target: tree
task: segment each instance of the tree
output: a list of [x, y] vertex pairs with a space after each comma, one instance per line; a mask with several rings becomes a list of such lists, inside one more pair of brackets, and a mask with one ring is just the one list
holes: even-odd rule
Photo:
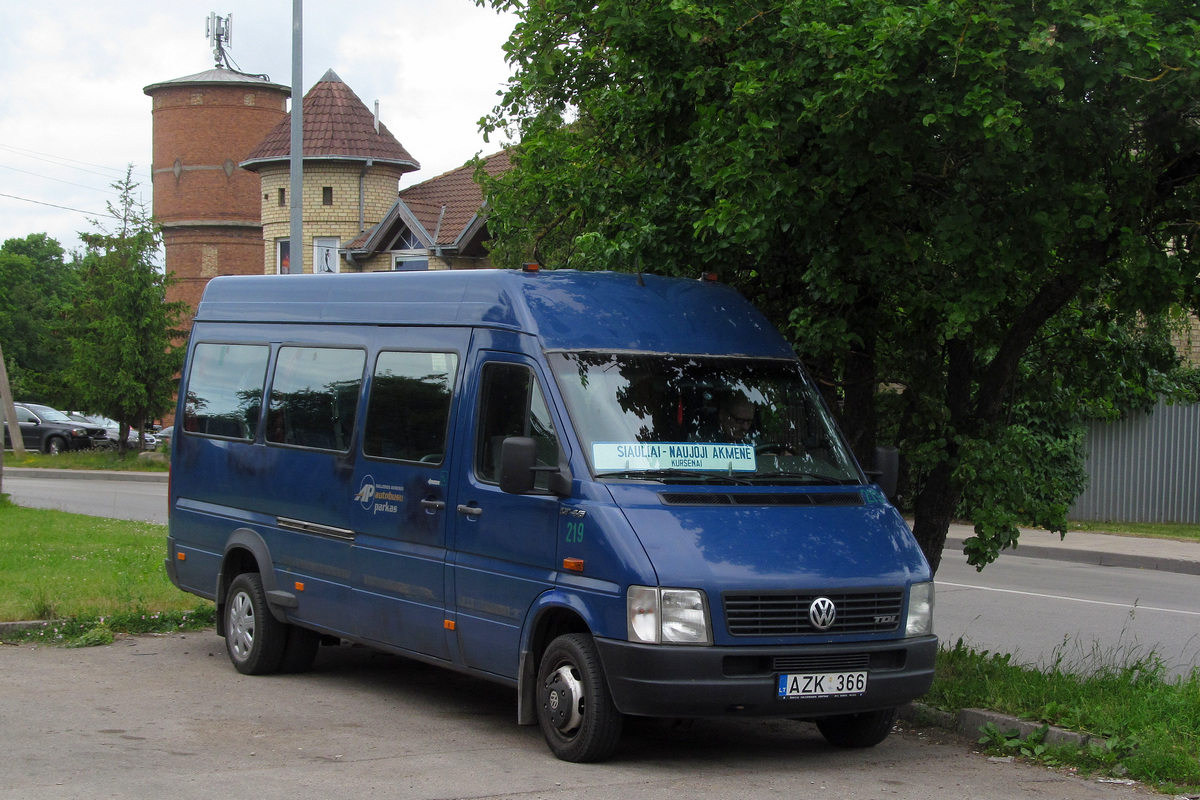
[[152, 263], [159, 243], [159, 233], [135, 195], [137, 185], [131, 178], [131, 166], [125, 178], [113, 184], [119, 201], [108, 204], [109, 214], [118, 220], [114, 228], [93, 233], [80, 234], [87, 248], [81, 264], [83, 290], [69, 329], [72, 358], [69, 371], [71, 384], [85, 409], [110, 417], [121, 423], [119, 445], [123, 452], [130, 425], [143, 432], [145, 422], [166, 412], [171, 407], [184, 351], [176, 344], [183, 335], [179, 328], [186, 304], [165, 302], [165, 290], [171, 279]]
[[589, 0], [491, 1], [520, 13], [506, 52], [516, 71], [484, 131], [517, 140], [511, 173], [484, 181], [497, 260], [510, 265], [533, 255], [550, 264], [691, 274], [716, 268], [779, 324], [828, 391], [856, 452], [865, 460], [885, 438], [901, 446], [915, 535], [936, 570], [950, 520], [965, 513], [976, 521], [967, 559], [980, 568], [1016, 542], [1018, 522], [1065, 532], [1066, 510], [1082, 486], [1078, 424], [1089, 413], [1113, 415], [1177, 388], [1165, 324], [1180, 307], [1200, 307], [1200, 262], [1194, 248], [1200, 144], [1197, 110], [1200, 82], [1199, 23], [1188, 6], [1169, 0], [1039, 0], [894, 4], [876, 0]]
[[62, 371], [69, 358], [64, 339], [55, 333], [62, 320], [69, 315], [79, 284], [74, 262], [66, 262], [61, 244], [42, 233], [6, 240], [0, 248], [0, 342], [4, 347], [14, 394], [17, 398], [51, 402], [63, 397]]

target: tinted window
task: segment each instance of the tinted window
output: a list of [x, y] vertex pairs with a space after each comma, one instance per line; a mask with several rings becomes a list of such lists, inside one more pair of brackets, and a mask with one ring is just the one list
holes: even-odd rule
[[186, 432], [240, 439], [253, 439], [261, 408], [261, 400], [270, 348], [264, 345], [201, 344], [195, 346], [185, 401], [183, 428]]
[[450, 407], [457, 366], [457, 355], [449, 353], [384, 352], [378, 356], [368, 403], [364, 448], [366, 455], [392, 459], [440, 464], [444, 458]]
[[[486, 366], [483, 372], [479, 435], [476, 450], [476, 470], [481, 479], [495, 483], [499, 481], [499, 461], [501, 442], [511, 436], [532, 437], [537, 445], [537, 465], [557, 468], [559, 455], [558, 441], [550, 413], [537, 380], [528, 368], [520, 365], [492, 363]], [[548, 488], [549, 472], [538, 472], [534, 484], [541, 489]]]
[[271, 442], [326, 450], [345, 451], [350, 447], [361, 386], [366, 352], [356, 349], [282, 347], [279, 351], [267, 418], [267, 440]]

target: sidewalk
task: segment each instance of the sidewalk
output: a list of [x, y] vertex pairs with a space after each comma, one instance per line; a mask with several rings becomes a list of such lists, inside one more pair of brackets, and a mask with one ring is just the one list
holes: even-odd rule
[[[1105, 566], [1118, 566], [1196, 575], [1200, 575], [1200, 542], [1172, 540], [1076, 531], [1069, 531], [1063, 540], [1057, 534], [1035, 529], [1022, 529], [1016, 548], [1002, 552], [1000, 558], [1014, 556], [1049, 559]], [[949, 529], [944, 554], [961, 556], [964, 540], [974, 534], [970, 525], [952, 524]]]
[[21, 478], [53, 478], [83, 480], [111, 480], [168, 483], [169, 473], [165, 472], [118, 471], [112, 470], [82, 470], [46, 468], [13, 467], [5, 465], [2, 472], [6, 477]]

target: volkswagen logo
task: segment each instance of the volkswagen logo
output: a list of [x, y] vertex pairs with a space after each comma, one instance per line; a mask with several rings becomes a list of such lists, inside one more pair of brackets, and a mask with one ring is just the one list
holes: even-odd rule
[[824, 631], [829, 629], [833, 624], [837, 615], [835, 604], [827, 597], [817, 597], [810, 605], [808, 615], [811, 623], [817, 630]]

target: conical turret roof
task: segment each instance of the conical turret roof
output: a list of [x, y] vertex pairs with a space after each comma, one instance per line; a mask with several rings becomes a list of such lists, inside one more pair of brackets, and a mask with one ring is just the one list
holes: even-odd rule
[[[376, 131], [374, 115], [350, 88], [330, 68], [303, 98], [303, 160], [368, 161], [394, 164], [404, 172], [418, 170], [420, 165], [381, 122]], [[287, 160], [290, 155], [290, 114], [287, 114], [267, 135], [241, 165], [255, 171], [262, 165]]]

